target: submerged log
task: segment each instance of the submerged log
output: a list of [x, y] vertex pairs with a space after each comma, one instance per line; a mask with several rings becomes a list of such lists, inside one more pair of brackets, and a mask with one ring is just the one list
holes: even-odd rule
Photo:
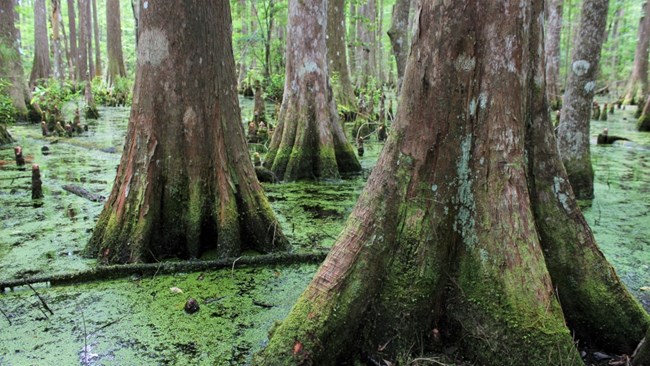
[[103, 202], [105, 199], [105, 197], [97, 194], [92, 193], [85, 189], [81, 187], [74, 185], [63, 185], [62, 188], [67, 191], [78, 196], [82, 197], [94, 202]]
[[278, 253], [255, 256], [244, 256], [237, 258], [228, 258], [216, 260], [200, 261], [167, 262], [102, 266], [83, 271], [46, 276], [40, 276], [0, 281], [0, 291], [4, 293], [5, 289], [39, 283], [48, 283], [52, 286], [121, 278], [136, 275], [168, 274], [186, 272], [195, 272], [245, 266], [258, 266], [320, 263], [327, 255], [328, 251], [317, 251], [308, 253]]
[[631, 141], [628, 139], [623, 137], [617, 136], [608, 135], [608, 130], [609, 129], [605, 128], [602, 133], [597, 136], [597, 144], [599, 145], [608, 144], [612, 144], [616, 141]]

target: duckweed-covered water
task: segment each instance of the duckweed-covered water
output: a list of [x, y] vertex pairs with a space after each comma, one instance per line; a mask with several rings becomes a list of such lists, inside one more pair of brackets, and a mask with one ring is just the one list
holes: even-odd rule
[[[161, 364], [238, 365], [247, 363], [253, 353], [262, 347], [274, 322], [284, 317], [318, 268], [314, 265], [293, 265], [261, 268], [237, 268], [204, 273], [192, 273], [127, 279], [57, 287], [38, 286], [34, 287], [54, 314], [49, 313], [31, 289], [22, 287], [0, 295], [0, 361], [0, 365], [42, 365], [49, 364], [128, 365]], [[102, 116], [84, 136], [69, 138], [42, 138], [39, 126], [26, 125], [12, 126], [10, 130], [29, 159], [41, 166], [45, 199], [32, 202], [30, 188], [31, 171], [17, 169], [13, 159], [13, 145], [0, 147], [0, 279], [6, 279], [68, 272], [90, 268], [95, 262], [80, 255], [103, 205], [68, 193], [60, 187], [72, 183], [99, 195], [108, 196], [119, 160], [128, 118], [128, 109], [113, 108], [101, 110]], [[583, 210], [601, 248], [632, 292], [650, 309], [650, 293], [642, 289], [650, 285], [650, 227], [646, 224], [650, 213], [650, 134], [636, 133], [631, 111], [616, 111], [609, 122], [592, 122], [593, 144], [598, 131], [607, 126], [612, 134], [628, 137], [633, 141], [605, 147], [593, 145], [592, 153], [596, 175], [596, 199], [584, 205]], [[365, 174], [338, 181], [265, 185], [266, 192], [286, 234], [296, 250], [305, 251], [331, 247], [351, 210], [380, 151], [382, 145], [371, 141], [365, 145], [366, 155], [361, 160]], [[189, 297], [195, 298], [202, 308], [191, 316], [182, 309]], [[252, 100], [241, 100], [245, 121], [252, 115]], [[41, 147], [49, 146], [49, 154], [43, 154]], [[255, 146], [255, 150], [264, 151], [264, 146]]]

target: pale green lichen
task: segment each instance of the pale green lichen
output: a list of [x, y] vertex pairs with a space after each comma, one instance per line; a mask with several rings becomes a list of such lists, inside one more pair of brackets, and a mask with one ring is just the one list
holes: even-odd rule
[[455, 231], [462, 235], [465, 244], [469, 247], [473, 247], [478, 243], [478, 239], [475, 227], [475, 220], [473, 216], [475, 209], [475, 202], [472, 190], [472, 182], [470, 166], [469, 166], [471, 154], [472, 140], [472, 135], [470, 134], [461, 141], [461, 155], [457, 165], [458, 195], [456, 200], [458, 205], [456, 220], [453, 225]]

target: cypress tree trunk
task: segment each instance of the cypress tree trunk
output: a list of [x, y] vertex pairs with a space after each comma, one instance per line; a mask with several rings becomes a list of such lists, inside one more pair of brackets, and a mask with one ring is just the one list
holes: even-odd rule
[[628, 80], [625, 90], [623, 104], [637, 104], [640, 108], [648, 93], [648, 59], [650, 44], [650, 6], [646, 1], [643, 5], [643, 15], [640, 20], [638, 31], [638, 41], [636, 47], [632, 72]]
[[577, 199], [593, 199], [593, 170], [591, 164], [589, 130], [593, 98], [595, 93], [597, 76], [608, 11], [608, 0], [585, 0], [582, 7], [580, 24], [577, 36], [574, 40], [574, 46], [569, 76], [563, 99], [558, 136], [558, 147], [572, 187]]
[[6, 144], [14, 141], [10, 134], [9, 133], [5, 125], [4, 124], [0, 124], [0, 145]]
[[552, 0], [548, 7], [548, 11], [547, 34], [545, 42], [546, 58], [546, 75], [547, 91], [549, 98], [549, 102], [554, 109], [559, 109], [562, 99], [561, 86], [559, 82], [560, 49], [560, 45], [562, 22], [563, 0]]
[[637, 127], [639, 131], [647, 132], [650, 131], [650, 95], [647, 99], [645, 104], [641, 115], [638, 120]]
[[369, 0], [358, 7], [358, 14], [360, 18], [357, 23], [357, 40], [358, 44], [357, 69], [357, 87], [365, 87], [372, 78], [376, 77], [377, 73], [375, 68], [376, 64], [376, 40], [374, 28], [375, 27], [377, 10], [376, 0]]
[[609, 82], [612, 87], [617, 88], [618, 73], [619, 65], [619, 45], [620, 41], [619, 28], [621, 23], [624, 22], [623, 13], [624, 15], [624, 7], [620, 4], [619, 4], [614, 14], [614, 20], [613, 18], [611, 29], [609, 53], [610, 57], [609, 61], [610, 67], [612, 71], [609, 77]]
[[248, 248], [266, 252], [288, 249], [288, 242], [283, 235], [258, 182], [246, 146], [237, 97], [231, 38], [230, 6], [228, 1], [195, 0], [180, 2], [141, 2], [140, 41], [133, 102], [124, 152], [113, 188], [87, 247], [87, 252], [109, 262], [119, 263], [150, 261], [170, 256], [197, 257], [206, 250], [216, 249], [220, 257], [233, 256]]
[[351, 364], [362, 356], [402, 363], [409, 353], [420, 354], [459, 346], [459, 353], [481, 365], [583, 365], [572, 336], [611, 351], [630, 354], [650, 324], [650, 317], [626, 290], [597, 247], [574, 198], [556, 148], [549, 116], [544, 74], [542, 1], [466, 2], [424, 0], [422, 6], [403, 85], [403, 94], [394, 128], [364, 190], [335, 246], [286, 319], [272, 332], [267, 348], [255, 357], [256, 365], [336, 365], [345, 360]]
[[327, 56], [329, 69], [333, 76], [336, 75], [337, 80], [333, 89], [337, 105], [344, 106], [347, 111], [356, 111], [356, 99], [350, 75], [347, 59], [346, 32], [345, 11], [344, 13], [345, 0], [331, 0], [328, 2], [327, 19], [327, 37], [326, 41], [327, 47]]
[[27, 114], [26, 100], [27, 92], [23, 71], [22, 60], [19, 53], [18, 46], [19, 42], [17, 30], [14, 23], [15, 17], [14, 5], [13, 0], [0, 0], [0, 44], [4, 46], [5, 52], [0, 53], [0, 73], [11, 82], [6, 91], [9, 95], [15, 108], [19, 114], [17, 117], [21, 119], [25, 118]]
[[85, 28], [86, 44], [87, 56], [86, 54], [89, 73], [89, 80], [93, 79], [95, 75], [95, 66], [93, 58], [94, 57], [93, 50], [93, 25], [91, 7], [91, 0], [86, 0], [84, 8], [84, 21], [83, 25]]
[[69, 38], [69, 46], [70, 54], [69, 63], [70, 79], [77, 81], [81, 79], [80, 70], [79, 72], [78, 63], [77, 38], [76, 23], [74, 0], [67, 0], [68, 10]]
[[61, 12], [61, 7], [60, 0], [51, 0], [52, 6], [51, 21], [52, 33], [53, 49], [54, 57], [54, 76], [56, 79], [63, 80], [65, 77], [65, 71], [63, 62], [62, 47], [60, 36]]
[[408, 37], [409, 11], [410, 7], [410, 0], [397, 0], [393, 7], [391, 27], [388, 32], [397, 66], [398, 80], [398, 92], [401, 88], [408, 54], [409, 50]]
[[47, 12], [45, 2], [45, 0], [34, 0], [34, 61], [32, 67], [29, 84], [33, 86], [40, 80], [47, 79], [51, 74], [51, 64], [49, 56], [49, 47], [47, 27]]
[[283, 99], [278, 118], [278, 123], [264, 165], [275, 173], [279, 179], [288, 180], [335, 178], [339, 177], [340, 173], [361, 171], [361, 167], [339, 124], [336, 107], [329, 84], [326, 54], [326, 1], [322, 0], [306, 3], [299, 0], [289, 0], [289, 16], [286, 49], [286, 74]]
[[119, 0], [106, 0], [107, 32], [107, 64], [106, 79], [108, 86], [112, 85], [116, 78], [121, 77], [126, 77], [126, 72], [123, 57], [121, 35], [121, 28], [120, 5]]
[[95, 72], [92, 76], [101, 76], [102, 71], [101, 60], [101, 54], [99, 38], [99, 29], [96, 0], [91, 0], [92, 10], [92, 17], [94, 41], [95, 59]]
[[[240, 40], [239, 48], [241, 52], [239, 60], [239, 68], [237, 82], [238, 90], [242, 90], [244, 80], [246, 76], [247, 72], [246, 59], [248, 48], [249, 40]], [[246, 4], [246, 0], [238, 0], [239, 9], [238, 9], [241, 20], [247, 18], [246, 10], [247, 8]], [[242, 20], [241, 25], [240, 37], [244, 39], [248, 37], [247, 22]]]

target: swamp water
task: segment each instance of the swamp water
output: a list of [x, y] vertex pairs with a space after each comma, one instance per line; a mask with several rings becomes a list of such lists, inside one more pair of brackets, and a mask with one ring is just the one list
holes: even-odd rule
[[[73, 364], [106, 365], [183, 364], [244, 365], [252, 354], [263, 346], [269, 329], [285, 316], [316, 270], [316, 265], [284, 266], [245, 268], [117, 280], [54, 287], [34, 286], [53, 313], [49, 313], [31, 289], [21, 287], [0, 296], [0, 332], [0, 365]], [[71, 272], [91, 268], [96, 262], [80, 255], [103, 205], [68, 193], [60, 187], [66, 184], [78, 185], [94, 193], [108, 197], [120, 157], [129, 109], [112, 108], [102, 110], [102, 116], [85, 136], [69, 138], [42, 138], [38, 126], [26, 125], [12, 126], [10, 130], [29, 159], [41, 166], [45, 199], [35, 208], [30, 191], [31, 172], [18, 170], [14, 163], [12, 145], [0, 147], [0, 279], [6, 279]], [[596, 200], [582, 208], [601, 248], [632, 292], [650, 309], [650, 293], [641, 289], [650, 285], [650, 226], [646, 224], [650, 213], [650, 135], [635, 132], [632, 111], [616, 111], [609, 122], [592, 122], [592, 141], [603, 127], [609, 127], [610, 133], [630, 138], [633, 142], [604, 147], [594, 145], [592, 150], [596, 179]], [[362, 188], [370, 168], [375, 164], [381, 145], [371, 142], [365, 144], [366, 154], [361, 160], [365, 173], [344, 181], [264, 185], [268, 197], [296, 251], [309, 251], [332, 246]], [[185, 314], [183, 307], [188, 297], [196, 298], [202, 309], [193, 315]], [[252, 115], [252, 100], [242, 99], [244, 119]], [[40, 151], [45, 144], [51, 149], [47, 156]], [[169, 291], [173, 286], [182, 289], [182, 294]]]

